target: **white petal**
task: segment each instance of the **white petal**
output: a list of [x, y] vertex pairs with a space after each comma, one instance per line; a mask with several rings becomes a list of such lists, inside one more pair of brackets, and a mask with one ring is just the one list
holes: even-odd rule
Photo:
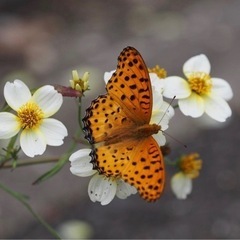
[[3, 112], [1, 113], [0, 114], [0, 139], [8, 139], [14, 136], [19, 132], [21, 128], [20, 124], [17, 119], [17, 118], [18, 117], [13, 114], [7, 112]]
[[179, 172], [172, 177], [171, 182], [171, 186], [172, 190], [178, 199], [186, 199], [187, 195], [191, 193], [192, 189], [192, 180], [185, 175], [181, 172]]
[[117, 189], [116, 196], [121, 199], [125, 199], [132, 194], [136, 194], [137, 193], [137, 189], [133, 186], [132, 186], [121, 179], [117, 181]]
[[187, 116], [190, 116], [194, 118], [201, 117], [204, 112], [204, 102], [202, 98], [198, 95], [194, 93], [192, 93], [189, 97], [185, 99], [181, 99], [178, 101], [179, 107], [183, 114]]
[[13, 83], [7, 82], [4, 87], [4, 96], [6, 101], [10, 107], [16, 111], [20, 108], [18, 107], [20, 107], [31, 99], [31, 93], [28, 87], [20, 80], [14, 80], [14, 82]]
[[167, 102], [163, 101], [162, 105], [161, 106], [161, 110], [168, 115], [169, 119], [171, 119], [174, 115], [175, 113], [173, 107]]
[[162, 132], [163, 131], [160, 131], [156, 134], [154, 134], [152, 135], [154, 139], [155, 139], [159, 146], [164, 146], [166, 143], [166, 139]]
[[164, 118], [164, 113], [159, 110], [153, 110], [152, 112], [151, 121], [150, 119], [150, 124], [156, 123], [155, 124], [161, 125], [162, 121], [163, 116]]
[[174, 111], [173, 107], [169, 105], [169, 103], [162, 101], [161, 105], [156, 108], [156, 106], [153, 102], [153, 107], [151, 119], [150, 123], [160, 124], [162, 130], [166, 130], [168, 127], [169, 121], [174, 115]]
[[30, 157], [34, 157], [36, 155], [42, 155], [46, 149], [46, 140], [42, 134], [38, 131], [27, 130], [23, 130], [20, 136], [20, 144], [23, 151], [26, 155]]
[[172, 98], [176, 95], [176, 99], [180, 99], [188, 97], [191, 93], [191, 91], [188, 82], [182, 78], [175, 76], [170, 76], [172, 77], [168, 77], [163, 80], [164, 81], [164, 85], [163, 96], [168, 98]]
[[224, 98], [226, 100], [230, 100], [233, 96], [233, 94], [232, 89], [230, 85], [226, 80], [218, 78], [212, 78], [212, 89], [211, 93], [220, 97]]
[[106, 84], [107, 84], [109, 80], [112, 76], [112, 74], [117, 70], [113, 70], [109, 72], [105, 72], [104, 75], [104, 80]]
[[157, 75], [156, 73], [149, 73], [150, 79], [151, 80], [152, 88], [160, 94], [162, 94], [164, 87], [164, 83], [163, 79], [160, 79]]
[[70, 172], [71, 170], [72, 174], [82, 177], [85, 177], [90, 176], [98, 172], [95, 170], [93, 170], [93, 165], [91, 162], [90, 164], [91, 158], [89, 155], [91, 151], [91, 149], [81, 149], [76, 152], [75, 152], [70, 156], [69, 160], [71, 163]]
[[62, 95], [55, 90], [53, 86], [47, 85], [38, 89], [33, 95], [32, 100], [41, 108], [44, 113], [44, 117], [46, 118], [53, 115], [54, 114], [58, 111], [62, 104], [63, 100], [63, 99]]
[[59, 146], [63, 144], [63, 139], [68, 135], [66, 127], [59, 121], [55, 119], [49, 118], [46, 119], [43, 119], [43, 121], [39, 129], [41, 131], [45, 137], [47, 144], [51, 146]]
[[153, 109], [159, 109], [161, 107], [163, 100], [163, 96], [161, 92], [157, 91], [156, 91], [155, 87], [152, 88], [153, 102]]
[[164, 113], [166, 113], [166, 114], [170, 120], [174, 115], [175, 113], [173, 106], [172, 108], [171, 104], [170, 106], [168, 102], [163, 101], [161, 108]]
[[186, 61], [183, 66], [183, 71], [186, 77], [187, 76], [188, 78], [189, 74], [196, 72], [200, 72], [208, 74], [210, 74], [211, 67], [210, 63], [208, 59], [205, 54], [201, 54], [196, 56], [195, 56]]
[[220, 122], [224, 122], [226, 119], [232, 115], [232, 113], [231, 109], [228, 104], [225, 100], [219, 97], [213, 96], [215, 97], [207, 96], [205, 98], [204, 96], [205, 104], [205, 112], [212, 118]]
[[117, 185], [116, 181], [112, 181], [111, 179], [108, 179], [102, 175], [96, 174], [91, 178], [88, 188], [88, 193], [91, 200], [91, 201], [95, 202], [97, 201], [101, 203], [101, 205], [106, 205], [110, 203], [113, 199], [116, 194], [117, 186]]

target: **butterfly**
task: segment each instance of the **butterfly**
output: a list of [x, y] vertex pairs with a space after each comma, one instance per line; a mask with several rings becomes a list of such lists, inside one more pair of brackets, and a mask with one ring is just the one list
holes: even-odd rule
[[108, 82], [106, 86], [107, 93], [93, 100], [89, 108], [87, 108], [85, 117], [83, 119], [85, 137], [93, 147], [90, 155], [93, 166], [99, 173], [109, 177], [121, 178], [126, 182], [136, 187], [142, 198], [150, 202], [157, 200], [161, 195], [164, 188], [165, 178], [165, 172], [162, 152], [158, 144], [152, 136], [160, 131], [161, 127], [156, 124], [150, 124], [152, 112], [153, 99], [151, 83], [147, 67], [139, 52], [134, 47], [127, 47], [119, 54], [117, 68]]

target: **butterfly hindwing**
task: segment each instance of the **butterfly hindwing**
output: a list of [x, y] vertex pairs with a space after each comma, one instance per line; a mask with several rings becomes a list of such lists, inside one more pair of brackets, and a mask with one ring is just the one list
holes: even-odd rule
[[94, 168], [99, 170], [99, 172], [104, 174], [109, 177], [113, 176], [122, 178], [124, 180], [137, 188], [141, 196], [148, 201], [154, 201], [159, 198], [163, 190], [165, 179], [165, 173], [164, 168], [163, 157], [160, 149], [157, 143], [152, 136], [151, 136], [141, 141], [133, 140], [128, 140], [109, 145], [104, 145], [99, 147], [92, 151], [91, 155], [93, 160]]

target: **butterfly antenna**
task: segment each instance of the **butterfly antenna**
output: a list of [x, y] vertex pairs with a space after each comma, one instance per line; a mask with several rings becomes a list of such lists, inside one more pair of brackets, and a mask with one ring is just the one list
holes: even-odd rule
[[160, 125], [161, 122], [165, 116], [168, 110], [172, 104], [174, 100], [176, 97], [177, 96], [174, 96], [168, 106], [166, 110], [163, 115], [158, 124]]
[[171, 138], [178, 143], [183, 146], [185, 147], [183, 148], [187, 148], [187, 145], [177, 139], [164, 131], [162, 131], [163, 135], [166, 135]]
[[[163, 134], [164, 134], [171, 138], [175, 141], [181, 145], [185, 146], [183, 147], [186, 148], [187, 148], [187, 145], [182, 143], [182, 142], [172, 136], [165, 132], [166, 131], [161, 130]], [[171, 100], [164, 114], [160, 120], [159, 123], [160, 125], [160, 123], [166, 114], [168, 110], [172, 104], [176, 97], [175, 95]]]

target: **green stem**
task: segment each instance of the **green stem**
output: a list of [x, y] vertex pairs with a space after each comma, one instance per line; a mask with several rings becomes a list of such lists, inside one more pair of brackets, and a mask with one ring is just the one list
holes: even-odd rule
[[82, 118], [81, 111], [82, 111], [81, 104], [81, 97], [79, 97], [78, 100], [78, 121], [81, 131], [83, 132]]
[[164, 161], [166, 165], [175, 166], [177, 165], [177, 161], [173, 161], [166, 157], [164, 157]]
[[6, 158], [8, 158], [12, 156], [11, 152], [12, 154], [12, 149], [14, 149], [14, 146], [16, 141], [18, 137], [18, 134], [14, 136], [14, 138], [13, 136], [9, 142], [8, 146], [7, 147], [7, 151]]
[[[82, 132], [83, 133], [84, 133], [83, 128], [84, 128], [82, 122], [83, 124], [82, 119], [82, 110], [81, 106], [82, 108], [81, 101], [81, 97], [79, 97], [78, 102], [78, 120], [79, 126]], [[88, 145], [89, 145], [89, 142], [87, 140], [83, 139], [80, 140], [75, 138], [75, 140], [83, 144]]]
[[17, 139], [18, 135], [14, 135], [16, 136], [12, 137], [8, 144], [7, 148], [5, 149], [6, 155], [1, 157], [0, 164], [0, 168], [8, 161], [14, 159], [12, 160], [17, 160], [17, 154], [18, 150], [14, 150], [14, 146]]
[[[18, 167], [28, 166], [38, 164], [42, 164], [55, 162], [59, 160], [59, 157], [55, 157], [53, 158], [42, 159], [32, 160], [33, 159], [29, 160], [24, 160], [18, 161], [17, 166]], [[13, 167], [12, 164], [6, 164], [1, 167], [2, 168], [11, 168]]]
[[[62, 155], [54, 167], [38, 178], [33, 184], [39, 184], [39, 183], [48, 179], [53, 176], [61, 170], [64, 165], [65, 165], [68, 160], [69, 162], [69, 158], [73, 152], [77, 145], [77, 142], [75, 141], [73, 141], [66, 153]], [[79, 138], [80, 132], [80, 128], [76, 134], [76, 138]]]
[[0, 188], [13, 197], [24, 205], [27, 209], [33, 216], [36, 220], [44, 226], [56, 239], [61, 239], [60, 237], [54, 229], [38, 215], [27, 202], [26, 200], [26, 196], [23, 195], [10, 189], [4, 185], [0, 183]]
[[9, 112], [11, 109], [7, 103], [6, 104], [6, 100], [1, 110], [1, 112]]

